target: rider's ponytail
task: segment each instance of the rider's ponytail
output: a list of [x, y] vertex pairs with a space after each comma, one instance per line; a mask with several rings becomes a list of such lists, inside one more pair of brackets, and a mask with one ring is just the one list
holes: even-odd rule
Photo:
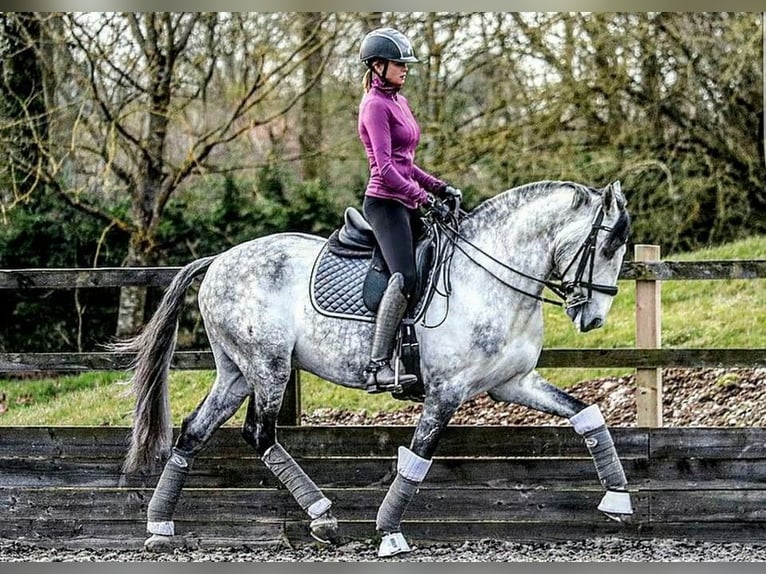
[[364, 91], [367, 92], [371, 89], [372, 83], [372, 69], [368, 68], [364, 74], [362, 83]]

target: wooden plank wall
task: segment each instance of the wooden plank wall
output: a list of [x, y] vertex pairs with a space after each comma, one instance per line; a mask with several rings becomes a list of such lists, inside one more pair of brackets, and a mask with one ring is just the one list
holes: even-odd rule
[[[620, 525], [595, 510], [602, 493], [592, 462], [580, 438], [568, 427], [454, 426], [444, 435], [431, 471], [405, 516], [405, 532], [412, 541], [449, 541], [487, 538], [540, 539], [583, 538], [592, 536], [649, 537], [682, 537], [704, 540], [763, 540], [766, 524], [766, 428], [613, 428], [614, 438], [633, 492], [634, 516], [630, 524]], [[0, 427], [0, 536], [55, 547], [140, 548], [143, 542], [147, 505], [158, 476], [124, 477], [119, 470], [130, 428]], [[176, 522], [179, 543], [200, 547], [309, 542], [307, 518], [239, 436], [239, 429], [228, 427], [220, 429], [195, 462], [177, 509]], [[410, 426], [370, 427], [279, 427], [279, 439], [332, 500], [346, 541], [373, 536], [375, 513], [393, 476], [397, 446], [408, 443], [413, 430]]]

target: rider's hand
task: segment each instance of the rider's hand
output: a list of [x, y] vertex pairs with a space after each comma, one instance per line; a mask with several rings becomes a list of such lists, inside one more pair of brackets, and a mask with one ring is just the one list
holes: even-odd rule
[[460, 201], [462, 200], [462, 191], [447, 184], [442, 190], [442, 194], [448, 199], [456, 199]]
[[445, 218], [449, 215], [450, 209], [446, 203], [439, 200], [434, 196], [429, 194], [429, 196], [427, 204], [431, 212], [435, 215], [437, 219], [441, 220]]

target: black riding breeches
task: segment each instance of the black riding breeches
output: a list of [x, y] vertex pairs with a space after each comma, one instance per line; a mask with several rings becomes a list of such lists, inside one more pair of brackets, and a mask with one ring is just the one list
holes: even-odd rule
[[363, 211], [372, 228], [382, 254], [391, 274], [398, 272], [402, 274], [404, 281], [404, 293], [408, 298], [412, 296], [416, 283], [416, 271], [414, 243], [424, 232], [424, 224], [417, 210], [412, 210], [395, 200], [365, 196], [363, 204]]

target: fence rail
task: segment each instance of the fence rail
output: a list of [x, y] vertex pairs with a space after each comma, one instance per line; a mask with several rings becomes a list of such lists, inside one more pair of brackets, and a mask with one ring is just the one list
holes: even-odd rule
[[[642, 368], [676, 367], [691, 368], [722, 368], [745, 367], [761, 368], [766, 367], [766, 348], [729, 348], [723, 349], [701, 348], [667, 348], [647, 349], [625, 348], [601, 349], [567, 349], [551, 348], [543, 349], [537, 366], [541, 368], [570, 368], [574, 365], [601, 368], [635, 367]], [[128, 367], [134, 355], [105, 352], [62, 353], [0, 353], [0, 373], [12, 374], [42, 372], [77, 373], [104, 370], [121, 370]], [[173, 358], [172, 368], [178, 370], [207, 370], [215, 368], [211, 351], [176, 351]]]
[[[656, 428], [662, 424], [643, 424], [639, 416], [637, 428], [612, 428], [614, 439], [633, 492], [634, 520], [620, 526], [595, 511], [602, 491], [582, 441], [571, 429], [559, 427], [450, 426], [442, 439], [428, 478], [408, 511], [403, 527], [413, 540], [446, 541], [503, 537], [521, 540], [579, 538], [610, 535], [634, 538], [671, 537], [741, 541], [762, 540], [766, 525], [766, 428]], [[144, 537], [146, 506], [158, 476], [124, 477], [120, 470], [130, 428], [0, 427], [0, 537], [59, 547], [140, 547]], [[197, 459], [177, 509], [177, 528], [185, 543], [202, 547], [309, 541], [305, 516], [241, 438], [239, 428], [220, 428]], [[372, 537], [376, 510], [394, 473], [397, 445], [409, 443], [413, 427], [331, 427], [295, 426], [300, 420], [300, 388], [295, 376], [280, 420], [279, 439], [332, 500], [345, 538]], [[657, 348], [584, 349], [543, 349], [539, 367], [630, 367], [647, 371], [664, 367], [766, 367], [766, 348]], [[43, 269], [0, 270], [0, 290], [99, 288], [130, 286], [166, 287], [180, 267], [155, 268]], [[766, 260], [747, 261], [633, 261], [624, 263], [619, 279], [647, 282], [766, 278]], [[0, 373], [69, 372], [124, 369], [133, 356], [113, 353], [17, 353], [0, 353]], [[176, 351], [173, 362], [174, 369], [213, 369], [210, 351]], [[637, 300], [637, 330], [641, 313], [658, 313], [658, 308]]]
[[[638, 398], [637, 402], [639, 423], [648, 426], [661, 426], [661, 367], [703, 368], [708, 367], [766, 367], [766, 348], [663, 348], [651, 341], [659, 342], [660, 284], [665, 281], [691, 280], [766, 279], [766, 260], [659, 261], [659, 247], [635, 245], [635, 260], [623, 262], [619, 279], [636, 281], [636, 320], [637, 348], [591, 349], [543, 349], [538, 366], [548, 368], [595, 367], [601, 368], [632, 367], [637, 369]], [[70, 289], [93, 288], [117, 288], [125, 286], [166, 287], [181, 267], [146, 267], [142, 268], [16, 269], [0, 270], [0, 290]], [[19, 374], [44, 371], [71, 372], [124, 369], [133, 357], [103, 352], [79, 353], [19, 353], [0, 353], [0, 373]], [[214, 368], [210, 351], [176, 351], [172, 368], [191, 370]], [[289, 420], [301, 420], [297, 411], [289, 416]], [[291, 389], [292, 396], [299, 398], [299, 390]], [[655, 254], [646, 258], [645, 253]]]
[[[0, 269], [0, 289], [60, 289], [121, 287], [125, 286], [166, 287], [181, 267], [170, 266], [164, 267], [84, 268], [60, 268]], [[680, 280], [713, 280], [766, 278], [766, 260], [653, 261], [628, 261], [624, 262], [619, 276], [621, 280], [652, 280], [657, 281]]]

